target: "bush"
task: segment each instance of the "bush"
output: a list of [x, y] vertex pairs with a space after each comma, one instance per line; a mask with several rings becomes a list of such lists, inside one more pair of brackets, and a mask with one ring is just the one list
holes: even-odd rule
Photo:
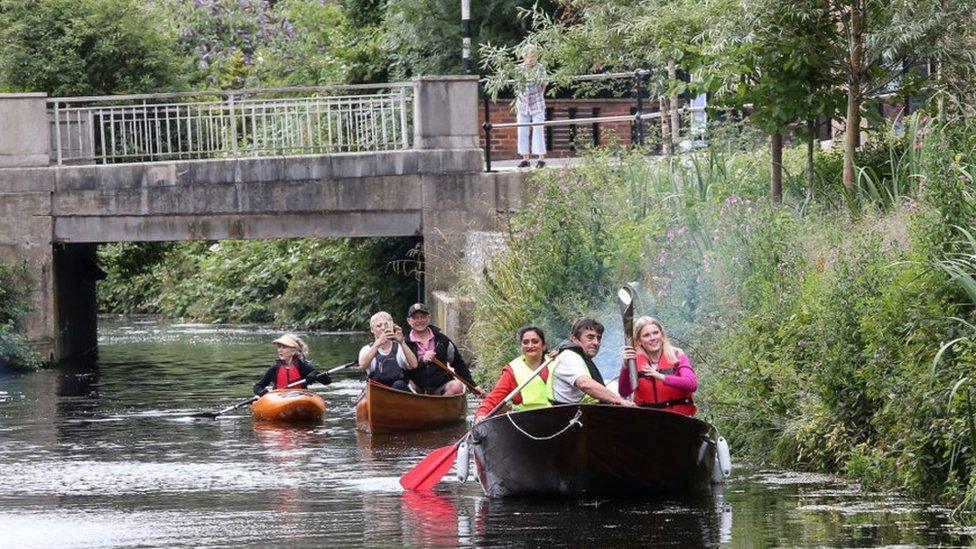
[[98, 284], [99, 311], [115, 313], [154, 313], [169, 317], [221, 322], [275, 324], [306, 328], [347, 329], [366, 327], [370, 314], [384, 308], [395, 314], [406, 309], [416, 298], [415, 265], [419, 260], [412, 255], [417, 241], [409, 238], [312, 240], [311, 239], [167, 243], [109, 244], [99, 248], [100, 265], [109, 275]]
[[[783, 466], [846, 473], [873, 487], [897, 487], [958, 504], [960, 510], [976, 510], [976, 376], [976, 235], [966, 230], [974, 221], [972, 178], [976, 164], [976, 130], [912, 122], [904, 137], [883, 137], [861, 154], [862, 188], [851, 194], [841, 185], [839, 156], [830, 151], [815, 154], [818, 182], [811, 202], [798, 178], [784, 206], [773, 206], [763, 197], [768, 187], [767, 152], [715, 148], [666, 161], [625, 156], [614, 164], [598, 153], [579, 167], [536, 179], [530, 200], [514, 216], [507, 254], [494, 260], [485, 285], [467, 284], [477, 301], [472, 337], [482, 359], [481, 378], [513, 355], [512, 334], [518, 325], [535, 321], [561, 328], [567, 319], [594, 310], [621, 281], [637, 278], [643, 290], [638, 313], [661, 317], [676, 342], [691, 355], [699, 376], [701, 414], [726, 435], [738, 457]], [[805, 150], [787, 150], [787, 170], [803, 165]]]
[[0, 369], [8, 366], [26, 368], [32, 368], [40, 366], [42, 362], [41, 357], [32, 349], [23, 333], [23, 321], [30, 308], [30, 295], [33, 283], [24, 268], [12, 268], [0, 263]]
[[160, 29], [156, 22], [161, 19], [150, 3], [131, 0], [8, 0], [0, 10], [0, 26], [4, 31], [0, 38], [0, 88], [12, 91], [42, 91], [54, 96], [87, 95], [166, 91], [180, 86], [175, 40]]

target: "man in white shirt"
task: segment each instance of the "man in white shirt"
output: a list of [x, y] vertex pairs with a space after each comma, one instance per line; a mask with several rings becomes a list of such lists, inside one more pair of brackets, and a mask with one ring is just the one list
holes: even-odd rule
[[635, 405], [604, 386], [602, 377], [593, 360], [600, 350], [604, 328], [602, 324], [593, 318], [581, 318], [573, 323], [570, 339], [570, 345], [561, 347], [560, 351], [550, 367], [550, 373], [547, 383], [549, 387], [549, 399], [556, 404], [600, 403], [613, 404], [631, 407]]

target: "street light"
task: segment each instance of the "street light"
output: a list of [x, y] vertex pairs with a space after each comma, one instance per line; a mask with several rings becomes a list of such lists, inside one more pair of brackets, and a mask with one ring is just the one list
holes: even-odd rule
[[470, 0], [461, 0], [461, 14], [462, 36], [462, 70], [464, 74], [472, 74], [470, 59], [471, 35], [470, 6]]

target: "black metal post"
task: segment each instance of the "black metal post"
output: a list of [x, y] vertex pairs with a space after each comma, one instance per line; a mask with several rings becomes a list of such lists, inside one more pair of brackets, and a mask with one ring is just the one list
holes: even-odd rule
[[646, 72], [640, 68], [634, 71], [636, 94], [636, 108], [635, 119], [637, 126], [637, 138], [638, 146], [643, 147], [644, 145], [644, 121], [642, 117], [643, 111], [643, 78]]
[[485, 122], [484, 122], [483, 127], [485, 134], [485, 152], [486, 172], [492, 172], [491, 161], [491, 137], [492, 125], [490, 119], [490, 107], [488, 94], [484, 93], [483, 97], [484, 115]]

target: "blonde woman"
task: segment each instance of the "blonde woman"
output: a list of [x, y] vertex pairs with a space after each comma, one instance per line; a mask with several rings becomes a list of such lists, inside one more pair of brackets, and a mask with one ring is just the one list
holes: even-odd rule
[[[630, 345], [624, 347], [622, 353], [624, 361], [619, 377], [619, 391], [621, 396], [628, 396], [633, 392], [635, 405], [664, 410], [691, 416], [695, 415], [697, 408], [693, 400], [693, 395], [698, 386], [697, 379], [689, 358], [682, 350], [671, 345], [666, 332], [660, 321], [652, 317], [644, 316], [637, 319], [634, 324], [634, 331]], [[638, 372], [637, 388], [631, 388], [626, 363], [630, 359], [635, 359]]]
[[409, 385], [405, 377], [405, 371], [415, 369], [419, 362], [410, 347], [405, 344], [403, 331], [401, 327], [394, 324], [391, 315], [383, 310], [370, 317], [370, 330], [374, 337], [374, 343], [365, 346], [360, 350], [358, 362], [360, 368], [366, 371], [369, 379], [401, 391], [409, 391]]
[[255, 395], [262, 395], [268, 392], [268, 386], [272, 385], [273, 389], [282, 389], [295, 382], [304, 379], [307, 386], [317, 381], [324, 384], [331, 384], [331, 377], [326, 373], [319, 374], [310, 364], [308, 357], [308, 346], [301, 338], [293, 334], [285, 334], [273, 341], [276, 348], [278, 357], [275, 362], [265, 373], [261, 380], [254, 384], [253, 391]]

